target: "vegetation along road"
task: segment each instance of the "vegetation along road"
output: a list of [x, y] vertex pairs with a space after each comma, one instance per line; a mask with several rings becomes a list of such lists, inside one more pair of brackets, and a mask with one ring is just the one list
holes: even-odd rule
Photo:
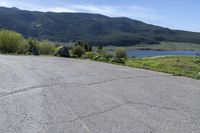
[[130, 133], [134, 132], [139, 133], [200, 133], [200, 84], [199, 80], [183, 77], [178, 77], [167, 74], [123, 66], [85, 60], [74, 59], [55, 57], [16, 56], [7, 55], [0, 55], [0, 132], [3, 133], [68, 133]]
[[131, 58], [127, 60], [126, 59], [125, 65], [133, 67], [143, 68], [144, 69], [148, 69], [156, 71], [167, 72], [165, 73], [170, 73], [177, 76], [185, 76], [197, 79], [200, 79], [200, 57], [186, 56], [162, 56], [160, 57], [156, 57], [138, 58]]

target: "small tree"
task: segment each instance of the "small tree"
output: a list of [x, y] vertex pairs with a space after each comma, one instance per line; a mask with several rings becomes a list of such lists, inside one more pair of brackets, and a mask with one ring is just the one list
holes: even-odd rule
[[33, 39], [29, 39], [28, 41], [29, 47], [29, 53], [35, 55], [40, 55], [39, 48], [39, 42], [37, 40]]
[[127, 57], [125, 49], [119, 48], [120, 49], [116, 49], [115, 54], [116, 58], [126, 58]]
[[97, 50], [98, 53], [102, 51], [103, 49], [103, 48], [102, 44], [99, 44]]
[[17, 54], [28, 54], [29, 50], [29, 46], [27, 40], [23, 39], [25, 40], [21, 42], [18, 49]]
[[92, 51], [92, 46], [86, 43], [84, 43], [84, 46], [83, 44], [85, 52], [89, 52]]
[[84, 49], [79, 45], [75, 45], [77, 46], [72, 47], [72, 53], [74, 56], [81, 57], [84, 53]]

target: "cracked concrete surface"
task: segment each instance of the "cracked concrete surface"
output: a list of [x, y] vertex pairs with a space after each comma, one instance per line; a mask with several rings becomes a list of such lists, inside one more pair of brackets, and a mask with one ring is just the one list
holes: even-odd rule
[[167, 74], [138, 69], [84, 60], [68, 59], [64, 58], [48, 57], [18, 56], [10, 56], [0, 55], [0, 133], [200, 133], [200, 81], [183, 77], [177, 77]]

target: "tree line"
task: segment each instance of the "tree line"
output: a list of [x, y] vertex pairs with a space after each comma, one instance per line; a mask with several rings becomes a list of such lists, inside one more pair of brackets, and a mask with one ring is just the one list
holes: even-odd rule
[[103, 48], [102, 44], [99, 44], [97, 48], [93, 49], [93, 47], [87, 43], [83, 41], [81, 41], [75, 42], [75, 44], [69, 47], [67, 47], [63, 45], [59, 45], [54, 42], [53, 42], [46, 40], [41, 40], [30, 38], [26, 39], [20, 34], [16, 32], [12, 31], [5, 30], [1, 30], [0, 33], [0, 53], [5, 54], [13, 54], [34, 55], [51, 55], [64, 57], [81, 58], [88, 58], [92, 60], [105, 61], [110, 62], [123, 63], [125, 58], [126, 58], [126, 53], [124, 49], [118, 49], [113, 53], [107, 51], [107, 50]]

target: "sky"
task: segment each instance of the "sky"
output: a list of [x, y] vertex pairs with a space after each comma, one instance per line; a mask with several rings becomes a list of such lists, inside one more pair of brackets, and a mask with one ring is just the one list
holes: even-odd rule
[[9, 7], [16, 7], [20, 9], [35, 11], [42, 11], [47, 12], [45, 11], [62, 12], [77, 12], [92, 13], [96, 13], [106, 15], [112, 17], [127, 17], [145, 22], [146, 23], [157, 25], [174, 29], [191, 31], [200, 32], [200, 0], [0, 0], [0, 6]]

